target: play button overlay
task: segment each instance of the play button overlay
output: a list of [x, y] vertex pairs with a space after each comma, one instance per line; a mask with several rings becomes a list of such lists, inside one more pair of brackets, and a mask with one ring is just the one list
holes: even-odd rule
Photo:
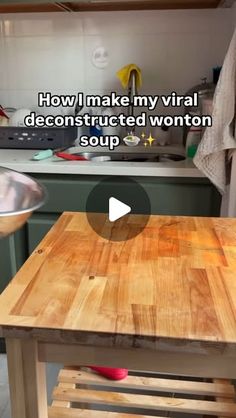
[[124, 241], [132, 239], [142, 232], [148, 222], [151, 211], [151, 207], [148, 195], [143, 187], [138, 182], [131, 178], [122, 176], [110, 176], [100, 181], [91, 191], [87, 199], [86, 208], [86, 212], [88, 221], [93, 230], [101, 237], [109, 241]]
[[131, 212], [131, 207], [127, 205], [119, 200], [113, 197], [112, 196], [109, 200], [109, 220], [110, 222], [114, 222], [116, 221], [127, 214]]

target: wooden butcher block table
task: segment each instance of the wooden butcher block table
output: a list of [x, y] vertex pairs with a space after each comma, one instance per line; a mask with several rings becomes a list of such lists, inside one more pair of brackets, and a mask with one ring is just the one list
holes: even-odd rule
[[[43, 418], [48, 417], [44, 368], [45, 362], [55, 362], [70, 365], [91, 365], [128, 368], [132, 370], [155, 372], [167, 374], [230, 379], [236, 377], [236, 219], [151, 216], [145, 229], [135, 238], [126, 241], [112, 242], [99, 237], [88, 224], [86, 214], [68, 212], [63, 214], [55, 225], [42, 241], [0, 297], [0, 323], [3, 335], [6, 339], [13, 418]], [[119, 223], [120, 230], [136, 228], [142, 223], [142, 215], [130, 215], [123, 218]], [[236, 417], [236, 405], [232, 404], [231, 410], [222, 409], [222, 416]], [[56, 392], [60, 401], [67, 390], [59, 386]], [[110, 228], [106, 216], [100, 214], [100, 223], [105, 222], [104, 228]], [[60, 417], [89, 417], [94, 415], [74, 415], [54, 415]], [[158, 409], [159, 398], [154, 398], [154, 411]], [[104, 413], [93, 416], [105, 417]]]

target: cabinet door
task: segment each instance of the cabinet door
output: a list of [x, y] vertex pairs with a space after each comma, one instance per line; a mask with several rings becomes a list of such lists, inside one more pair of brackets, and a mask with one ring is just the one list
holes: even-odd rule
[[44, 214], [36, 213], [32, 215], [32, 217], [28, 220], [27, 224], [27, 228], [28, 248], [28, 255], [29, 255], [33, 252], [36, 247], [54, 224], [57, 219], [58, 219], [59, 215], [60, 214]]
[[22, 229], [11, 235], [7, 237], [0, 240], [0, 293], [2, 292], [9, 282], [19, 269], [27, 258], [26, 239], [26, 232], [24, 226]]
[[[150, 200], [152, 214], [186, 216], [219, 216], [221, 197], [215, 188], [207, 179], [197, 178], [183, 178], [141, 177], [129, 177], [137, 181], [144, 189], [148, 195]], [[58, 175], [39, 175], [32, 175], [36, 178], [46, 187], [49, 197], [45, 205], [40, 209], [41, 213], [61, 213], [65, 211], [74, 211], [85, 212], [87, 199], [90, 193], [99, 182], [104, 179], [104, 176], [68, 175], [64, 176]], [[101, 212], [103, 207], [102, 201], [98, 198], [94, 205], [93, 212]], [[130, 189], [120, 178], [120, 187], [129, 194]]]

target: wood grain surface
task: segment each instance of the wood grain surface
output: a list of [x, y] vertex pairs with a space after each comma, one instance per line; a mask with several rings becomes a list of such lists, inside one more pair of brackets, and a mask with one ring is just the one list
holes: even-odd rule
[[[110, 242], [98, 236], [88, 224], [86, 214], [68, 212], [63, 214], [21, 269], [0, 297], [0, 324], [3, 328], [18, 330], [36, 329], [47, 330], [58, 329], [75, 333], [88, 332], [92, 335], [105, 335], [146, 336], [155, 340], [161, 337], [165, 338], [230, 343], [236, 343], [236, 219], [151, 216], [146, 228], [134, 239], [118, 242]], [[142, 215], [131, 215], [123, 218], [118, 227], [127, 229], [138, 228], [142, 221]], [[104, 228], [112, 228], [106, 216], [101, 214], [99, 218]]]

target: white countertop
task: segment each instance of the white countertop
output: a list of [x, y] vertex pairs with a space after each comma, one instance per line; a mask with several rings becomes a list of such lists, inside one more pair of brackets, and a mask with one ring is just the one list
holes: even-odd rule
[[[187, 159], [183, 161], [175, 162], [154, 163], [148, 162], [118, 162], [111, 161], [105, 162], [83, 161], [66, 161], [54, 156], [54, 157], [41, 161], [33, 161], [32, 157], [38, 151], [32, 150], [0, 149], [0, 166], [27, 173], [57, 174], [61, 174], [99, 175], [115, 175], [159, 177], [185, 177], [202, 178], [204, 176], [194, 165], [191, 159]], [[180, 152], [180, 147], [164, 147], [152, 148], [151, 152], [155, 152], [159, 151], [166, 152]], [[125, 147], [125, 152], [144, 152], [137, 147], [128, 150], [129, 147]], [[94, 149], [83, 148], [82, 152], [94, 152]], [[123, 147], [119, 152], [124, 152]]]

